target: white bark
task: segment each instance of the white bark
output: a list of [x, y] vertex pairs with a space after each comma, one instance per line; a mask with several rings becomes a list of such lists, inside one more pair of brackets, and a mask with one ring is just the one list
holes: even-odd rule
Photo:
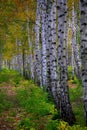
[[[81, 63], [79, 53], [79, 49], [77, 44], [76, 41], [76, 25], [75, 21], [76, 17], [75, 19], [76, 16], [74, 8], [74, 2], [72, 5], [72, 44], [74, 56], [74, 60], [75, 60], [76, 68], [74, 65], [74, 67], [76, 70], [76, 74], [78, 78], [81, 78], [81, 71], [80, 73]], [[73, 62], [74, 62], [75, 61], [73, 61]]]
[[87, 125], [87, 0], [80, 0], [81, 2], [81, 22], [80, 20], [81, 24], [81, 54], [82, 68], [82, 81], [84, 96], [84, 107], [86, 122], [86, 127]]
[[52, 4], [51, 11], [51, 15], [50, 13], [51, 17], [51, 30], [50, 35], [51, 39], [50, 44], [50, 65], [51, 79], [51, 89], [54, 100], [57, 108], [59, 108], [59, 100], [58, 93], [58, 89], [59, 85], [58, 87], [58, 82], [57, 67], [57, 52], [56, 37], [56, 12], [57, 14], [56, 10], [57, 12], [56, 7], [56, 0], [54, 0]]
[[43, 2], [42, 9], [42, 33], [41, 31], [42, 35], [42, 58], [41, 56], [42, 60], [42, 85], [45, 86], [46, 86], [46, 67], [47, 69], [46, 64], [46, 6], [47, 2], [46, 4], [45, 0], [43, 0], [44, 4]]
[[16, 38], [17, 50], [17, 70], [18, 70], [21, 75], [22, 73], [21, 60], [20, 49], [21, 41], [18, 41]]
[[41, 58], [40, 45], [40, 34], [41, 20], [41, 12], [39, 6], [40, 6], [39, 3], [41, 1], [37, 0], [37, 5], [36, 18], [36, 26], [35, 30], [36, 34], [36, 47], [35, 51], [36, 49], [35, 54], [35, 66], [34, 64], [35, 68], [35, 77], [36, 75], [35, 79], [36, 77], [36, 82], [41, 86], [42, 86], [42, 82], [41, 71]]
[[58, 42], [59, 46], [57, 47], [59, 47], [61, 51], [58, 51], [59, 62], [60, 74], [60, 107], [61, 117], [65, 122], [66, 120], [69, 124], [73, 124], [75, 120], [74, 113], [73, 115], [72, 107], [70, 102], [69, 95], [68, 85], [67, 78], [68, 78], [67, 75], [68, 71], [67, 73], [67, 64], [66, 49], [66, 43], [64, 41], [64, 28], [65, 30], [64, 26], [64, 22], [65, 23], [67, 22], [65, 18], [67, 11], [66, 4], [66, 0], [61, 0], [63, 1], [58, 0], [58, 21], [59, 27], [58, 31], [59, 29], [58, 35], [59, 33], [58, 38], [59, 38]]

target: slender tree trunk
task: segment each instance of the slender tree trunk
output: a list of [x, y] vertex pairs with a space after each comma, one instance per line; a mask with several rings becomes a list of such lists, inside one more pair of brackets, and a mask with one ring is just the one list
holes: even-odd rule
[[41, 56], [42, 60], [42, 85], [46, 87], [46, 67], [47, 69], [46, 62], [46, 4], [47, 4], [45, 0], [43, 0], [42, 9], [42, 33], [41, 31], [42, 35], [42, 58]]
[[72, 51], [71, 61], [72, 71], [72, 80], [74, 80], [75, 72], [75, 65], [74, 52], [72, 44], [74, 43], [71, 43]]
[[21, 41], [16, 40], [17, 48], [17, 67], [18, 65], [17, 70], [18, 70], [20, 74], [22, 74], [21, 65], [21, 60], [20, 49]]
[[81, 73], [80, 69], [81, 65], [80, 67], [81, 63], [79, 55], [79, 50], [78, 46], [76, 42], [76, 29], [75, 16], [76, 16], [74, 8], [74, 3], [72, 3], [72, 44], [74, 56], [75, 63], [76, 65], [75, 70], [76, 68], [76, 74], [79, 79], [81, 78]]
[[23, 75], [27, 80], [29, 78], [28, 74], [27, 65], [27, 61], [26, 57], [27, 58], [26, 54], [26, 50], [23, 45], [22, 51], [22, 55], [23, 67]]
[[2, 52], [3, 54], [3, 45], [4, 44], [0, 43], [0, 71], [2, 68], [3, 57]]
[[46, 61], [47, 65], [47, 86], [46, 84], [47, 88], [47, 90], [51, 96], [52, 93], [51, 92], [51, 77], [50, 64], [50, 48], [51, 36], [50, 34], [51, 30], [51, 14], [50, 16], [51, 8], [51, 4], [50, 0], [47, 0], [46, 14], [46, 51], [47, 63]]
[[[66, 54], [67, 64], [68, 67], [68, 23], [69, 25], [68, 20], [68, 12], [66, 12], [65, 18], [64, 29], [64, 40], [66, 47], [65, 46], [66, 50]], [[67, 10], [67, 6], [66, 9]]]
[[35, 57], [35, 66], [34, 64], [35, 68], [35, 73], [36, 77], [34, 78], [36, 78], [36, 82], [41, 86], [42, 86], [42, 82], [41, 71], [41, 57], [40, 44], [40, 35], [41, 21], [41, 14], [39, 2], [41, 1], [37, 0], [37, 5], [36, 18], [36, 30], [35, 28], [36, 32], [36, 49], [35, 54], [36, 52]]
[[2, 68], [2, 49], [0, 47], [0, 71]]
[[58, 89], [59, 85], [58, 87], [58, 82], [57, 67], [57, 51], [56, 38], [57, 40], [56, 35], [56, 12], [57, 14], [56, 10], [57, 12], [56, 7], [56, 0], [53, 0], [51, 10], [51, 15], [50, 13], [51, 17], [50, 15], [51, 19], [51, 24], [50, 39], [50, 68], [51, 76], [50, 74], [51, 78], [51, 90], [54, 100], [55, 104], [57, 108], [58, 110], [59, 108], [59, 100], [58, 93]]
[[34, 79], [34, 76], [33, 65], [32, 52], [32, 43], [30, 39], [30, 32], [29, 23], [28, 12], [29, 14], [28, 7], [28, 3], [26, 9], [27, 18], [26, 29], [27, 29], [28, 39], [29, 53], [29, 58], [28, 62], [29, 60], [28, 65], [29, 70], [28, 71], [30, 70], [29, 74], [30, 72], [30, 78], [33, 79]]
[[80, 0], [81, 4], [81, 54], [82, 68], [82, 81], [84, 96], [84, 107], [86, 122], [86, 127], [87, 125], [87, 0]]
[[[75, 74], [75, 66], [76, 68], [75, 61], [74, 50], [73, 45], [74, 37], [73, 33], [74, 35], [73, 31], [72, 31], [73, 35], [72, 33], [72, 38], [70, 39], [71, 51], [71, 60], [72, 72], [72, 80], [74, 80]], [[72, 27], [73, 29], [72, 24], [70, 18], [69, 20], [69, 28], [72, 30], [73, 30]]]
[[[57, 46], [61, 49], [60, 50], [58, 53], [59, 60], [60, 76], [60, 96], [61, 94], [60, 99], [60, 104], [61, 102], [60, 107], [61, 117], [65, 122], [66, 120], [69, 124], [73, 124], [75, 121], [75, 117], [73, 113], [72, 108], [69, 97], [68, 83], [67, 80], [68, 76], [67, 78], [68, 69], [67, 71], [67, 65], [66, 50], [66, 46], [64, 40], [64, 23], [66, 22], [65, 18], [66, 12], [67, 14], [66, 4], [66, 0], [63, 0], [62, 2], [59, 0], [58, 1], [58, 10], [59, 8], [58, 15], [59, 24], [58, 22], [59, 26], [60, 24], [59, 30], [58, 34], [59, 33], [58, 37], [59, 39], [58, 43], [59, 41], [59, 46]], [[61, 55], [59, 54], [60, 52], [61, 54]]]

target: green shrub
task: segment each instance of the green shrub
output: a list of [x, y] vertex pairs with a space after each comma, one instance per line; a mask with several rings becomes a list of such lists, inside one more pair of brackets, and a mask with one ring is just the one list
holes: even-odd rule
[[87, 130], [87, 127], [82, 127], [79, 125], [77, 125], [69, 126], [67, 122], [61, 121], [60, 122], [58, 128], [58, 130]]
[[13, 80], [15, 86], [18, 86], [21, 80], [23, 80], [23, 76], [22, 78], [19, 74], [15, 76]]
[[46, 126], [46, 130], [87, 130], [87, 127], [82, 127], [79, 125], [77, 125], [69, 126], [67, 122], [55, 120], [54, 122], [54, 120], [50, 120], [47, 124]]
[[74, 73], [74, 79], [72, 79], [72, 66], [68, 66], [68, 80], [72, 80], [72, 83], [77, 84], [79, 81], [80, 83], [82, 82], [78, 80], [78, 78]]
[[72, 79], [72, 66], [68, 66], [68, 79]]
[[75, 76], [73, 80], [72, 81], [73, 84], [78, 84], [79, 81], [78, 80], [76, 76]]
[[60, 113], [61, 112], [57, 111], [53, 114], [52, 120], [55, 120], [60, 119]]
[[9, 71], [7, 75], [7, 73], [8, 72], [2, 71], [0, 73], [0, 83], [5, 82], [9, 83], [7, 82], [9, 82]]
[[28, 111], [34, 113], [38, 115], [42, 115], [41, 116], [48, 114], [53, 112], [52, 111], [54, 110], [54, 105], [48, 102], [47, 95], [48, 94], [42, 91], [44, 90], [42, 90], [38, 87], [31, 87], [33, 88], [26, 87], [28, 88], [23, 88], [18, 90], [17, 93], [17, 100], [18, 100], [20, 105], [26, 109]]
[[69, 88], [70, 98], [72, 102], [76, 100], [82, 96], [83, 94], [82, 85], [79, 81], [78, 79], [77, 83], [77, 87], [73, 89], [71, 88]]

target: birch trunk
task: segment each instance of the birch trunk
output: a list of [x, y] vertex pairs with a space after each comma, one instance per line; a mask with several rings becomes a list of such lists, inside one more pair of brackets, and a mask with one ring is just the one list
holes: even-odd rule
[[36, 32], [36, 49], [35, 54], [36, 52], [35, 57], [35, 77], [36, 75], [35, 79], [36, 77], [36, 82], [41, 86], [42, 86], [42, 82], [41, 71], [41, 58], [40, 45], [40, 35], [41, 21], [41, 12], [39, 6], [40, 8], [39, 2], [41, 1], [37, 0], [37, 5], [36, 18], [36, 30], [35, 28]]
[[46, 4], [47, 4], [45, 0], [43, 0], [42, 9], [42, 33], [41, 31], [42, 35], [42, 58], [41, 56], [42, 60], [42, 85], [45, 86], [46, 86], [46, 67], [47, 69], [46, 62]]
[[50, 67], [50, 43], [51, 41], [50, 36], [51, 26], [51, 22], [50, 11], [51, 11], [49, 7], [51, 6], [50, 3], [50, 2], [51, 1], [47, 0], [46, 9], [46, 59], [47, 57], [46, 61], [47, 71], [47, 75], [46, 73], [47, 78], [46, 81], [47, 79], [46, 84], [46, 88], [50, 95], [51, 93], [51, 79], [50, 74], [51, 76]]
[[23, 76], [27, 79], [29, 79], [29, 75], [30, 76], [28, 72], [27, 63], [27, 51], [23, 45], [22, 51], [22, 55], [23, 67]]
[[51, 29], [50, 34], [50, 70], [51, 76], [50, 74], [51, 80], [51, 89], [52, 95], [54, 99], [55, 104], [58, 110], [59, 108], [59, 100], [58, 93], [58, 89], [59, 85], [58, 87], [58, 82], [57, 67], [57, 52], [56, 37], [56, 12], [57, 14], [56, 10], [57, 12], [56, 7], [56, 0], [53, 0], [51, 8], [51, 13], [50, 11], [51, 15], [50, 13], [51, 17], [50, 15], [51, 21], [51, 23], [50, 26], [51, 24], [51, 28], [50, 31]]
[[75, 64], [74, 53], [73, 46], [71, 42], [72, 50], [72, 55], [71, 60], [72, 72], [72, 80], [74, 80], [75, 72]]
[[2, 68], [2, 49], [0, 49], [0, 71]]
[[27, 29], [28, 41], [29, 50], [29, 54], [28, 58], [29, 58], [28, 62], [28, 66], [29, 70], [28, 71], [30, 70], [31, 71], [27, 73], [30, 73], [30, 78], [33, 79], [34, 79], [34, 74], [33, 65], [32, 52], [32, 43], [30, 39], [30, 32], [29, 23], [28, 12], [29, 14], [28, 8], [28, 4], [27, 2], [26, 12], [27, 16], [26, 20], [27, 18], [26, 29]]
[[3, 59], [2, 60], [3, 56], [2, 54], [3, 52], [3, 43], [0, 43], [1, 44], [0, 47], [0, 71], [2, 69], [2, 65]]
[[87, 0], [80, 0], [81, 4], [81, 22], [80, 20], [81, 24], [81, 54], [82, 68], [82, 81], [84, 96], [84, 107], [86, 122], [86, 127], [87, 125]]
[[72, 5], [72, 44], [74, 56], [74, 60], [75, 60], [76, 67], [74, 67], [76, 70], [76, 74], [79, 79], [81, 78], [81, 73], [80, 69], [81, 67], [81, 63], [79, 54], [79, 50], [76, 40], [76, 23], [75, 22], [76, 16], [74, 8], [74, 2]]
[[66, 0], [63, 0], [62, 2], [59, 0], [58, 1], [58, 10], [59, 8], [58, 15], [58, 24], [60, 25], [59, 28], [59, 33], [58, 31], [59, 35], [58, 36], [59, 40], [58, 42], [59, 46], [58, 46], [60, 49], [60, 51], [58, 51], [59, 62], [60, 74], [60, 96], [61, 94], [60, 99], [60, 107], [61, 117], [62, 119], [70, 124], [73, 124], [75, 122], [75, 118], [73, 113], [72, 108], [69, 97], [69, 93], [68, 86], [67, 77], [68, 79], [67, 75], [68, 71], [67, 73], [67, 63], [66, 50], [66, 46], [64, 40], [64, 23], [66, 23], [65, 17], [67, 12], [66, 5]]
[[17, 67], [18, 65], [17, 69], [20, 74], [22, 74], [22, 72], [21, 67], [22, 69], [21, 64], [21, 60], [20, 49], [21, 41], [16, 40], [17, 48]]

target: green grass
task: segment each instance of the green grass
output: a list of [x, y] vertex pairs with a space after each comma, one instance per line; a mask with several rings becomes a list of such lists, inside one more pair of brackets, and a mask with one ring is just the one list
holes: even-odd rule
[[52, 113], [54, 109], [54, 107], [53, 103], [49, 102], [48, 101], [47, 97], [47, 93], [43, 91], [43, 90], [36, 86], [34, 86], [33, 84], [27, 87], [25, 87], [20, 89], [20, 87], [17, 91], [17, 99], [19, 102], [20, 106], [24, 107], [26, 110], [26, 111], [34, 113], [41, 116]]
[[[70, 65], [68, 68], [69, 74], [68, 72], [69, 76], [69, 81], [73, 84], [71, 85], [75, 85], [78, 87], [74, 88], [69, 88], [70, 98], [72, 105], [73, 109], [76, 119], [76, 125], [85, 126], [84, 111], [83, 97], [82, 99], [83, 95], [83, 91], [81, 79], [80, 81], [75, 75], [74, 80], [72, 80], [72, 68]], [[83, 128], [82, 130], [84, 130]]]
[[17, 71], [11, 70], [9, 70], [5, 68], [6, 69], [1, 70], [0, 72], [0, 113], [1, 113], [6, 110], [12, 107], [13, 105], [12, 101], [9, 101], [8, 96], [5, 91], [5, 89], [4, 91], [1, 87], [4, 86], [8, 86], [10, 83], [10, 85], [14, 85], [17, 86], [23, 78], [21, 75], [20, 77], [20, 75]]
[[33, 81], [30, 81], [26, 80], [22, 82], [21, 81], [20, 87], [17, 88], [17, 101], [19, 102], [19, 106], [23, 108], [28, 114], [26, 114], [30, 116], [23, 118], [23, 120], [19, 123], [18, 130], [23, 129], [27, 130], [30, 129], [35, 128], [35, 130], [41, 130], [43, 125], [43, 127], [46, 127], [46, 125], [49, 119], [48, 118], [53, 115], [54, 111], [54, 105], [53, 103], [49, 101], [47, 97], [48, 97], [47, 93], [44, 91], [39, 87], [34, 84]]
[[28, 117], [24, 118], [21, 122], [18, 127], [19, 130], [21, 129], [30, 130], [31, 127], [32, 129], [33, 122], [31, 122], [30, 118], [26, 118]]
[[3, 69], [4, 70], [0, 71], [0, 84], [4, 83], [3, 82], [15, 84], [13, 85], [17, 86], [21, 80], [23, 80], [23, 78], [17, 71], [13, 70]]
[[76, 116], [76, 124], [80, 125], [79, 124], [82, 126], [85, 126], [84, 111], [84, 106], [82, 96], [83, 96], [82, 87], [80, 83], [78, 87], [78, 83], [77, 86], [77, 88], [71, 89], [70, 90], [70, 97], [71, 101], [75, 116]]
[[78, 80], [75, 76], [75, 79], [70, 81], [78, 87], [74, 88], [69, 88], [70, 98], [72, 105], [73, 109], [76, 119], [76, 124], [81, 126], [85, 126], [84, 112], [84, 107], [83, 100], [82, 96], [83, 98], [83, 93], [82, 84], [80, 80]]
[[70, 98], [71, 102], [73, 102], [77, 100], [79, 99], [77, 98], [81, 98], [83, 96], [83, 92], [82, 87], [80, 84], [78, 87], [78, 84], [76, 88], [69, 88]]
[[[54, 107], [54, 106], [53, 102], [48, 99], [48, 94], [38, 86], [34, 84], [35, 83], [31, 80], [24, 80], [24, 78], [16, 71], [4, 69], [0, 73], [0, 83], [2, 84], [6, 82], [7, 84], [11, 84], [15, 86], [16, 92], [17, 93], [15, 99], [16, 97], [17, 105], [18, 109], [19, 107], [20, 113], [18, 113], [20, 118], [20, 121], [16, 121], [17, 125], [16, 130], [55, 130], [86, 130], [87, 128], [83, 127], [85, 126], [84, 115], [83, 102], [81, 96], [82, 98], [82, 86], [81, 81], [79, 81], [75, 76], [74, 80], [71, 80], [72, 84], [74, 84], [78, 86], [75, 88], [70, 88], [69, 90], [71, 103], [76, 117], [76, 124], [73, 126], [69, 126], [68, 123], [64, 122], [59, 119], [60, 115], [60, 114]], [[0, 91], [0, 113], [7, 109], [8, 109], [15, 106], [15, 104], [12, 106], [11, 102], [9, 102], [8, 98], [5, 92], [1, 91], [1, 88]], [[12, 110], [10, 116], [16, 116], [17, 112], [16, 112]], [[8, 119], [10, 119], [9, 117]]]

